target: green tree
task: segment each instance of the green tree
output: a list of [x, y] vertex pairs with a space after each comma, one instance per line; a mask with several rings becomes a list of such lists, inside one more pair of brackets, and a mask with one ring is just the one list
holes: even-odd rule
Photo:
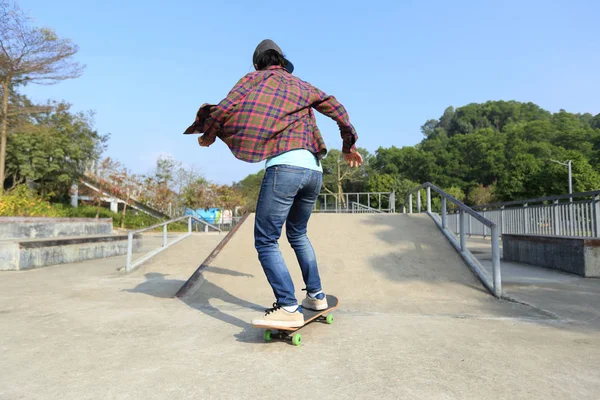
[[494, 190], [493, 186], [485, 186], [479, 183], [479, 185], [472, 187], [468, 195], [468, 200], [471, 205], [477, 206], [487, 204], [494, 202]]
[[101, 135], [92, 127], [92, 113], [70, 113], [70, 104], [60, 103], [52, 106], [52, 112], [37, 115], [35, 118], [23, 118], [15, 128], [7, 147], [6, 174], [12, 182], [13, 186], [25, 182], [31, 185], [35, 183], [43, 194], [55, 193], [57, 197], [64, 197], [68, 192], [70, 185], [82, 175], [91, 162], [98, 160], [108, 139], [108, 135]]
[[30, 19], [17, 5], [6, 0], [0, 0], [0, 83], [2, 99], [2, 106], [0, 110], [0, 194], [4, 189], [7, 142], [9, 130], [9, 118], [11, 114], [27, 111], [11, 110], [9, 106], [9, 99], [17, 86], [30, 83], [52, 84], [67, 79], [77, 78], [81, 75], [83, 67], [70, 59], [78, 52], [78, 47], [66, 39], [60, 39], [52, 29], [34, 27], [30, 25]]
[[245, 178], [239, 182], [234, 183], [233, 187], [237, 189], [241, 195], [242, 201], [242, 206], [245, 211], [250, 212], [255, 212], [261, 186], [265, 173], [264, 169], [256, 173], [249, 175]]

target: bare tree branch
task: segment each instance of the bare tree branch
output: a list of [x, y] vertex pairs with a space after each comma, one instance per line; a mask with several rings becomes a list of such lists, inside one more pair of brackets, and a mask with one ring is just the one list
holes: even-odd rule
[[322, 186], [325, 191], [331, 194], [335, 195], [337, 193], [335, 193], [325, 186], [325, 184], [322, 185]]

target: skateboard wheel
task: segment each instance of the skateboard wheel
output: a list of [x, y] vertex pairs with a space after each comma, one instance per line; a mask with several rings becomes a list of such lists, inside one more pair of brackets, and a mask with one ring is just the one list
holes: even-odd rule
[[292, 336], [292, 344], [296, 345], [294, 346], [299, 346], [301, 343], [301, 335], [297, 333]]
[[333, 314], [328, 314], [330, 315], [327, 315], [326, 319], [326, 323], [328, 324], [332, 324], [334, 320]]
[[268, 342], [269, 341], [271, 341], [272, 337], [271, 338], [272, 331], [270, 330], [265, 330], [264, 335], [264, 340]]

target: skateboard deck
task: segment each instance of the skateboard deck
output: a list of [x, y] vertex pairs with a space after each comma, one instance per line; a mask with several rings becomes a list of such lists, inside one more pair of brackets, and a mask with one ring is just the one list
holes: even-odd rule
[[[317, 321], [321, 321], [329, 324], [333, 324], [333, 314], [330, 314], [331, 311], [339, 307], [339, 300], [336, 296], [330, 295], [326, 295], [328, 304], [328, 308], [324, 310], [312, 310], [304, 308], [302, 309], [304, 316], [304, 324], [299, 327], [285, 327], [265, 325], [252, 325], [253, 327], [265, 329], [264, 336], [265, 341], [270, 341], [274, 338], [277, 338], [290, 341], [297, 346], [301, 344], [301, 335], [295, 332], [312, 322]], [[273, 332], [275, 330], [278, 332]]]

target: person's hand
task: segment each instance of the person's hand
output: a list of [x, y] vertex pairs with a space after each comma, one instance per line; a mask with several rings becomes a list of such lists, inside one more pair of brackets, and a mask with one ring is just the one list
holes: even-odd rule
[[203, 135], [199, 137], [198, 138], [198, 142], [201, 147], [209, 147], [211, 143], [211, 141], [205, 136], [207, 135]]
[[358, 167], [363, 164], [363, 159], [359, 152], [355, 150], [354, 150], [350, 153], [344, 153], [344, 160], [349, 164], [351, 168]]

